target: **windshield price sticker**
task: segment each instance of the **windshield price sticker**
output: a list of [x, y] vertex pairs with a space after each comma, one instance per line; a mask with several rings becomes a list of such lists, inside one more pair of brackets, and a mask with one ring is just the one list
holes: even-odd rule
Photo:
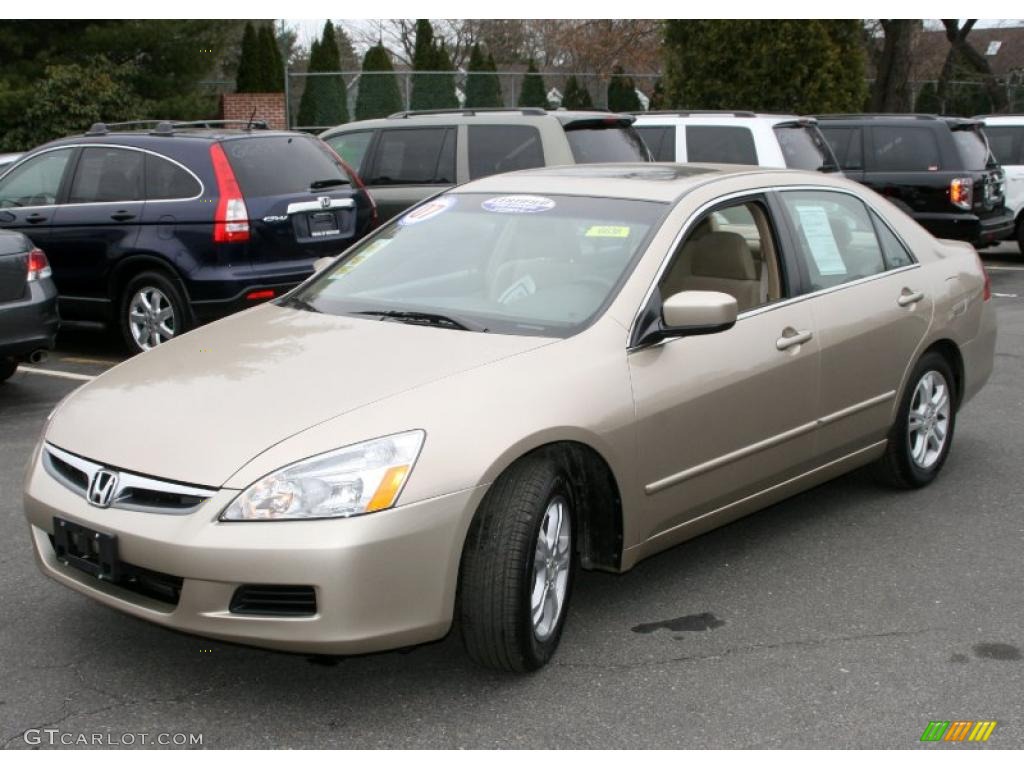
[[442, 213], [454, 205], [456, 201], [455, 196], [447, 195], [440, 198], [428, 202], [412, 211], [404, 216], [399, 220], [399, 224], [403, 226], [418, 224], [433, 218]]
[[526, 195], [508, 195], [489, 199], [480, 204], [482, 208], [490, 212], [500, 213], [523, 214], [537, 213], [549, 210], [555, 207], [555, 201], [545, 197]]
[[588, 228], [584, 237], [593, 238], [628, 238], [630, 233], [630, 228], [625, 226], [595, 225]]

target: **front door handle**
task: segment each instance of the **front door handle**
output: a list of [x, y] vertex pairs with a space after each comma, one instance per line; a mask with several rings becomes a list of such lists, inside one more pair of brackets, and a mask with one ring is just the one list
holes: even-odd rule
[[134, 219], [135, 215], [126, 211], [122, 210], [116, 212], [110, 216], [111, 219], [118, 222], [128, 221]]
[[810, 330], [798, 331], [788, 326], [783, 332], [783, 334], [776, 342], [776, 346], [779, 351], [784, 351], [794, 346], [805, 343], [813, 338], [813, 334]]
[[924, 298], [924, 293], [919, 291], [913, 291], [908, 288], [904, 288], [897, 301], [900, 307], [906, 307], [922, 301]]
[[32, 224], [36, 224], [44, 222], [47, 220], [47, 217], [40, 214], [32, 214], [27, 216], [25, 220], [28, 223]]

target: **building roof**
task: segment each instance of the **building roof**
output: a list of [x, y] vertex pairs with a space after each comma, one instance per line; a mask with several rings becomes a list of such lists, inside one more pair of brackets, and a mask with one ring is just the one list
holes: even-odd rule
[[[973, 28], [966, 40], [986, 58], [995, 75], [1002, 76], [1016, 72], [1024, 73], [1024, 26]], [[912, 80], [925, 81], [938, 79], [950, 47], [944, 29], [925, 29], [918, 34], [914, 42]]]

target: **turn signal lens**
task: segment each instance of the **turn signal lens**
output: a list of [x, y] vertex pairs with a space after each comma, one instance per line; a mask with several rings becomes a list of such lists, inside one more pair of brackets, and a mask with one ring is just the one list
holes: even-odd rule
[[409, 466], [391, 467], [385, 475], [366, 508], [366, 512], [373, 512], [391, 507], [403, 486], [406, 477], [409, 471]]
[[965, 210], [971, 210], [973, 199], [973, 180], [969, 178], [956, 178], [951, 181], [949, 192], [951, 203]]

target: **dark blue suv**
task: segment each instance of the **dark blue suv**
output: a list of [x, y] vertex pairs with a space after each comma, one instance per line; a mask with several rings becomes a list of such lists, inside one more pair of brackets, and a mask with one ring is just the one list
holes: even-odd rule
[[261, 123], [145, 123], [94, 125], [86, 134], [55, 141], [31, 151], [0, 176], [0, 227], [21, 231], [46, 252], [51, 263], [63, 320], [116, 323], [132, 351], [149, 349], [201, 323], [282, 294], [312, 274], [315, 259], [337, 254], [377, 225], [376, 207], [358, 177], [324, 142], [307, 134], [266, 130]]

